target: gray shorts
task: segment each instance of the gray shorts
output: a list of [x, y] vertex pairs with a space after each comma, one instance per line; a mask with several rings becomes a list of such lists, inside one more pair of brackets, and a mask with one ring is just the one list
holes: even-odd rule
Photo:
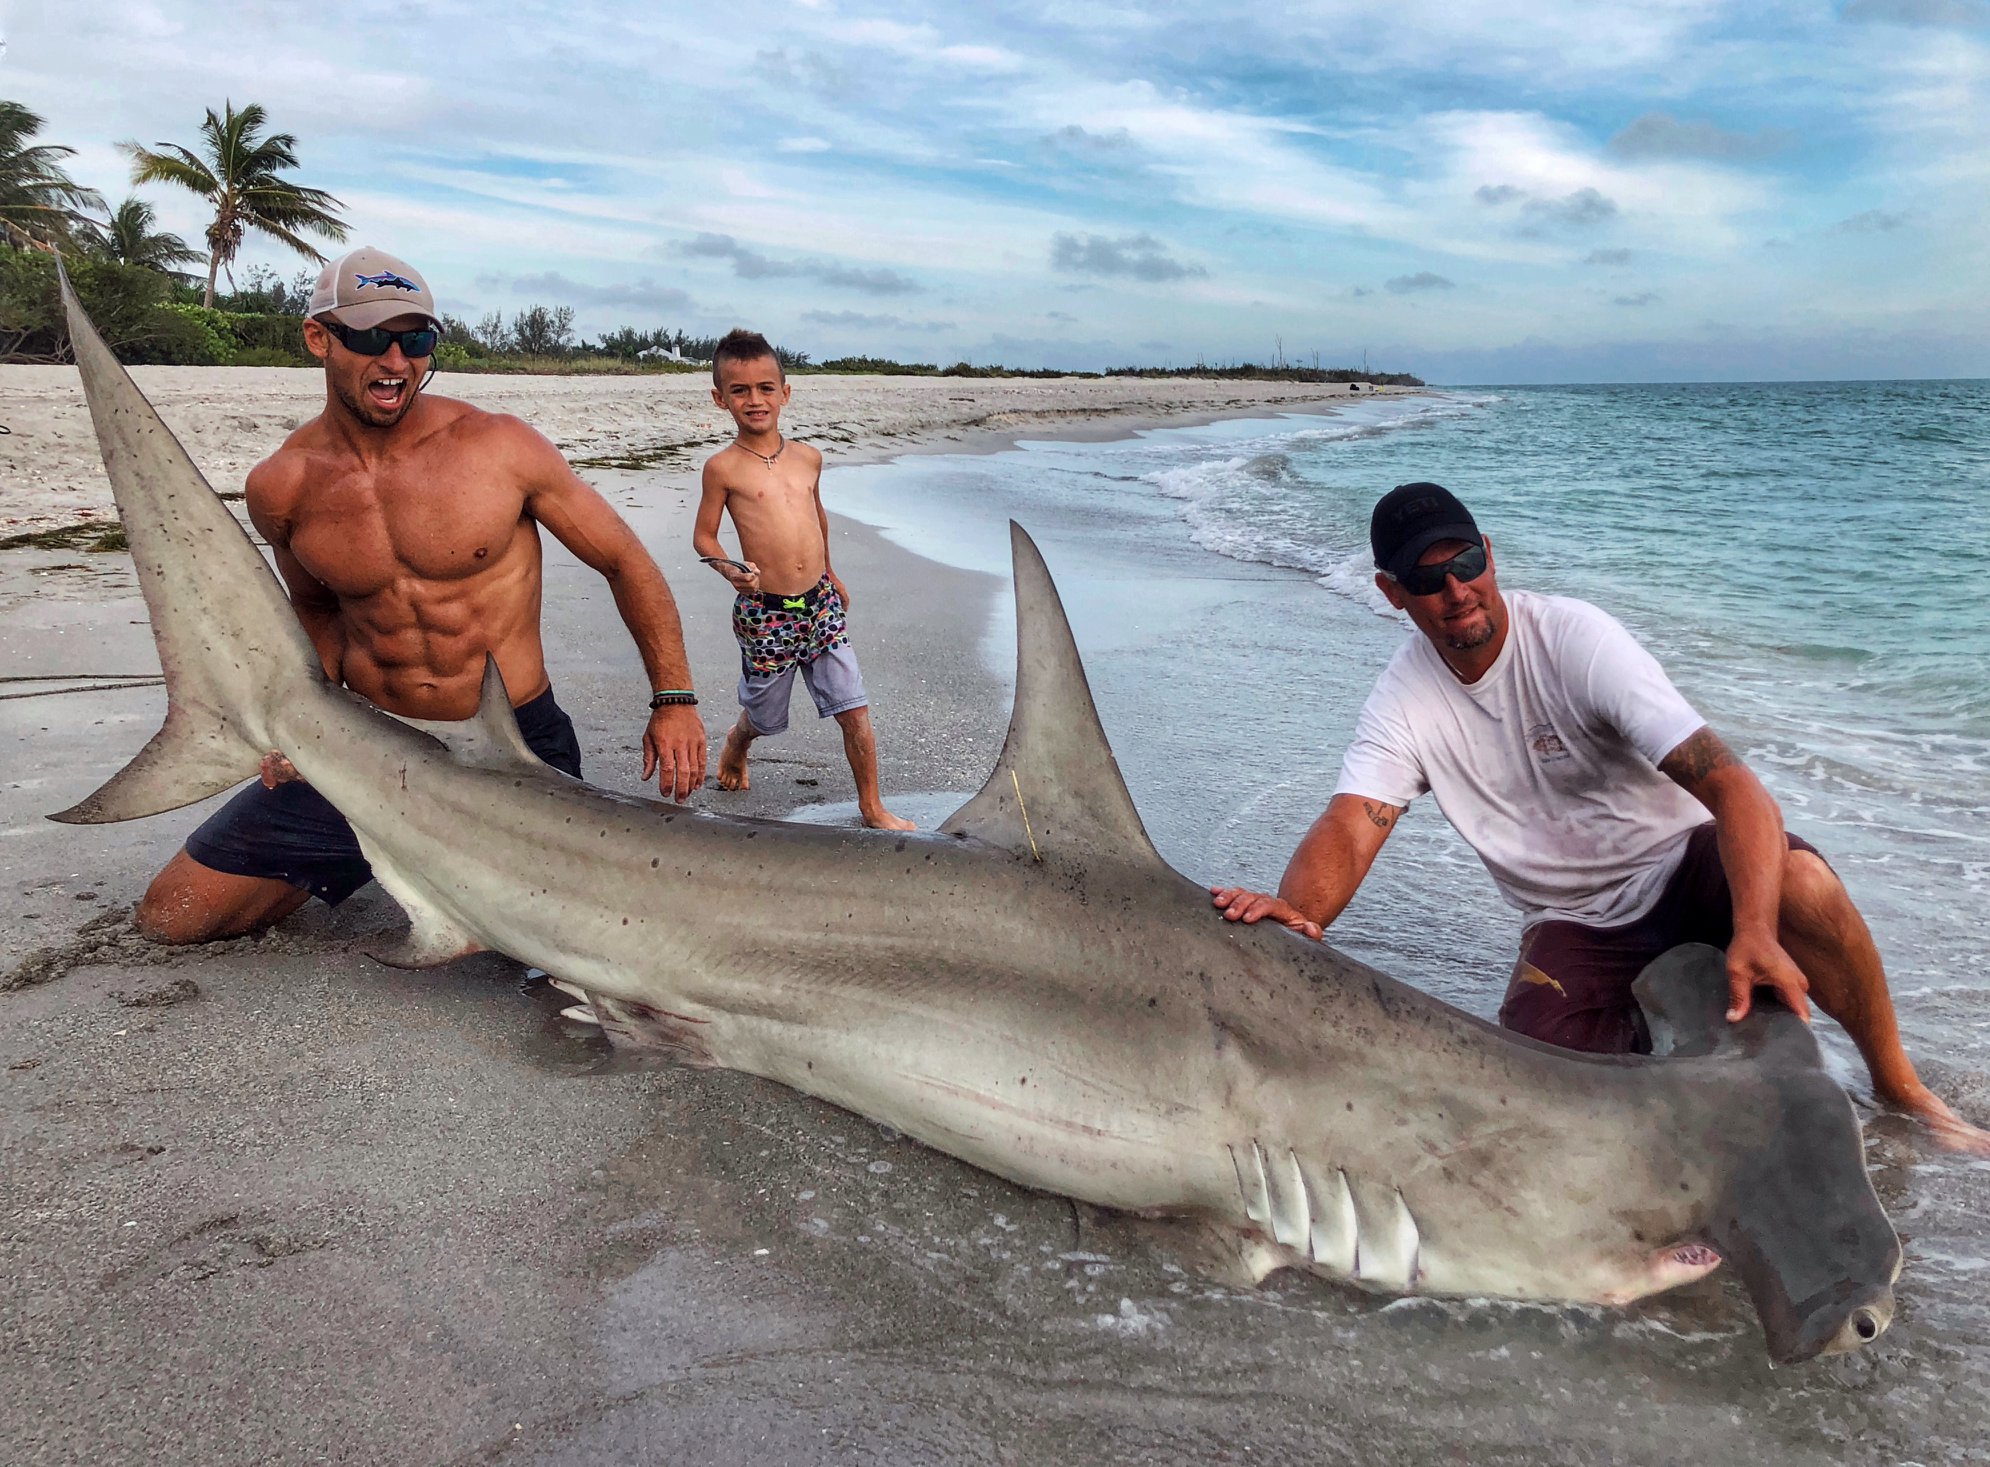
[[738, 687], [738, 699], [756, 735], [776, 735], [788, 727], [793, 682], [798, 669], [821, 718], [826, 718], [867, 705], [868, 700], [854, 650], [846, 643], [823, 652], [809, 662], [790, 665], [777, 672], [765, 674], [743, 671]]

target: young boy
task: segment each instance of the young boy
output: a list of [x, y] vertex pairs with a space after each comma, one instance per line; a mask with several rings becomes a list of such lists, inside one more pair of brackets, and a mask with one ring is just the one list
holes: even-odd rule
[[[785, 730], [795, 674], [798, 668], [821, 717], [837, 718], [857, 790], [861, 820], [868, 827], [895, 830], [916, 828], [884, 807], [878, 785], [875, 740], [858, 665], [844, 626], [849, 595], [829, 564], [826, 514], [820, 500], [821, 453], [783, 438], [778, 422], [792, 392], [771, 345], [758, 333], [735, 329], [722, 339], [713, 355], [714, 401], [731, 415], [739, 432], [734, 442], [704, 466], [702, 496], [694, 527], [693, 546], [736, 589], [732, 624], [742, 653], [741, 716], [729, 734], [719, 761], [718, 784], [723, 791], [748, 788], [747, 755], [753, 739]], [[730, 513], [743, 561], [728, 560], [718, 534], [722, 513]]]

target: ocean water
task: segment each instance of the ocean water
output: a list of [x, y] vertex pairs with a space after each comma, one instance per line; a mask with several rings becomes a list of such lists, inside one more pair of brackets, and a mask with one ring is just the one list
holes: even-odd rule
[[[1495, 388], [1353, 402], [1333, 413], [1160, 430], [1112, 444], [1026, 443], [1000, 455], [919, 457], [828, 473], [825, 500], [925, 556], [1007, 577], [1010, 518], [1034, 534], [1059, 582], [1115, 754], [1161, 852], [1193, 878], [1274, 886], [1294, 844], [1329, 796], [1355, 712], [1389, 655], [1412, 631], [1373, 588], [1365, 535], [1370, 505], [1393, 483], [1433, 478], [1461, 495], [1491, 539], [1502, 583], [1590, 599], [1625, 621], [1782, 802], [1789, 825], [1825, 850], [1868, 917], [1887, 962], [1907, 1041], [1926, 1079], [1981, 1122], [1990, 1122], [1990, 635], [1975, 550], [1990, 541], [1990, 382]], [[1900, 1322], [1866, 1359], [1757, 1380], [1745, 1307], [1721, 1329], [1659, 1325], [1629, 1370], [1620, 1409], [1636, 1414], [1639, 1392], [1691, 1383], [1734, 1412], [1768, 1411], [1766, 1434], [1710, 1428], [1702, 1449], [1780, 1452], [1779, 1443], [1865, 1443], [1836, 1460], [1975, 1461], [1990, 1456], [1990, 1308], [1982, 1301], [1990, 1166], [1938, 1153], [1902, 1120], [1872, 1110], [1857, 1053], [1824, 1023], [1832, 1063], [1866, 1115], [1876, 1180], [1908, 1246]], [[1393, 974], [1487, 1017], [1497, 1008], [1520, 928], [1467, 847], [1420, 800], [1329, 940]], [[1012, 605], [998, 604], [981, 653], [998, 669], [1012, 665]], [[1456, 1393], [1439, 1383], [1429, 1405], [1442, 1412]]]

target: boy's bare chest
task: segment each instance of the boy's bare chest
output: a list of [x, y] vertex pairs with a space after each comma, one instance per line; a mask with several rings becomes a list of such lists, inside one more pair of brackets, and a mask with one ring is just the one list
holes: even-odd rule
[[742, 504], [771, 513], [806, 510], [812, 514], [815, 494], [815, 477], [804, 469], [792, 469], [780, 464], [770, 467], [754, 462], [732, 475], [728, 484], [728, 499], [736, 505]]

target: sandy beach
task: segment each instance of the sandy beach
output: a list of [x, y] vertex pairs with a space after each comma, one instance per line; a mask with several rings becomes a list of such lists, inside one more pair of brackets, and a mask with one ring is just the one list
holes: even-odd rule
[[[978, 451], [1020, 433], [1121, 436], [1141, 427], [1262, 411], [1298, 411], [1351, 396], [1345, 385], [1170, 379], [998, 379], [801, 375], [785, 424], [790, 435], [815, 444], [835, 461], [854, 462], [919, 450]], [[439, 374], [428, 390], [526, 418], [585, 470], [617, 466], [692, 470], [733, 435], [729, 421], [712, 403], [705, 373], [614, 377]], [[0, 538], [115, 517], [83, 396], [73, 368], [0, 365], [0, 455]], [[133, 376], [219, 493], [238, 494], [245, 473], [324, 403], [322, 374], [305, 369], [156, 367], [134, 368]]]
[[[118, 826], [59, 827], [43, 817], [92, 791], [152, 736], [164, 709], [147, 617], [126, 555], [23, 548], [0, 557], [0, 1053], [0, 1360], [11, 1381], [0, 1417], [7, 1462], [855, 1463], [1204, 1462], [1571, 1464], [1746, 1460], [1767, 1466], [1969, 1460], [1982, 1379], [1973, 1287], [1927, 1285], [1949, 1256], [1973, 1280], [1981, 1169], [1936, 1158], [1898, 1117], [1868, 1120], [1875, 1185], [1912, 1240], [1901, 1323], [1873, 1351], [1771, 1374], [1752, 1311], [1723, 1275], [1624, 1310], [1381, 1297], [1283, 1273], [1256, 1291], [1221, 1287], [1141, 1224], [1014, 1187], [853, 1115], [746, 1076], [633, 1063], [558, 1015], [565, 1000], [492, 954], [421, 974], [382, 968], [361, 947], [400, 916], [376, 888], [331, 911], [316, 902], [263, 938], [167, 952], [131, 932], [127, 908], [210, 804]], [[1027, 518], [1058, 578], [1121, 769], [1162, 854], [1194, 877], [1282, 861], [1333, 775], [1341, 724], [1261, 670], [1282, 663], [1359, 694], [1399, 632], [1323, 593], [1308, 573], [1198, 549], [1169, 501], [1147, 502], [1135, 535], [1086, 494], [1056, 501], [1057, 447], [1002, 456], [1009, 476], [976, 477], [994, 458], [853, 469], [849, 481], [910, 475], [927, 537], [963, 526], [1006, 545], [1006, 515]], [[1007, 725], [1005, 580], [902, 549], [915, 505], [854, 483], [830, 491], [888, 532], [833, 514], [834, 562], [853, 591], [852, 632], [873, 698], [886, 799], [928, 825], [981, 784]], [[838, 463], [1334, 406], [1260, 384], [1073, 384], [800, 379], [794, 413]], [[648, 379], [468, 379], [450, 384], [544, 426], [577, 457], [625, 461], [583, 470], [634, 523], [675, 587], [713, 747], [733, 715], [729, 591], [689, 550], [698, 446], [669, 450]], [[596, 784], [634, 793], [645, 683], [604, 585], [568, 555], [548, 549], [547, 660]], [[1369, 891], [1335, 932], [1354, 954], [1483, 1012], [1499, 990], [1471, 979], [1510, 949], [1474, 866], [1403, 899]], [[73, 523], [107, 498], [72, 374], [37, 369], [39, 418], [0, 368], [0, 453], [38, 484], [44, 523]], [[314, 400], [283, 372], [179, 375], [139, 376], [224, 491], [261, 452], [232, 442], [234, 415], [269, 444]], [[805, 820], [855, 820], [839, 737], [800, 703], [788, 733], [757, 745], [750, 792], [694, 796], [700, 809]], [[673, 435], [701, 431], [696, 383], [673, 378]], [[213, 391], [241, 376], [283, 390], [238, 412]], [[1914, 1038], [1923, 1051], [1975, 1010], [1938, 1008]], [[1990, 1105], [1974, 1071], [1936, 1070], [1960, 1101]], [[1430, 811], [1391, 851], [1410, 857], [1443, 829]]]

